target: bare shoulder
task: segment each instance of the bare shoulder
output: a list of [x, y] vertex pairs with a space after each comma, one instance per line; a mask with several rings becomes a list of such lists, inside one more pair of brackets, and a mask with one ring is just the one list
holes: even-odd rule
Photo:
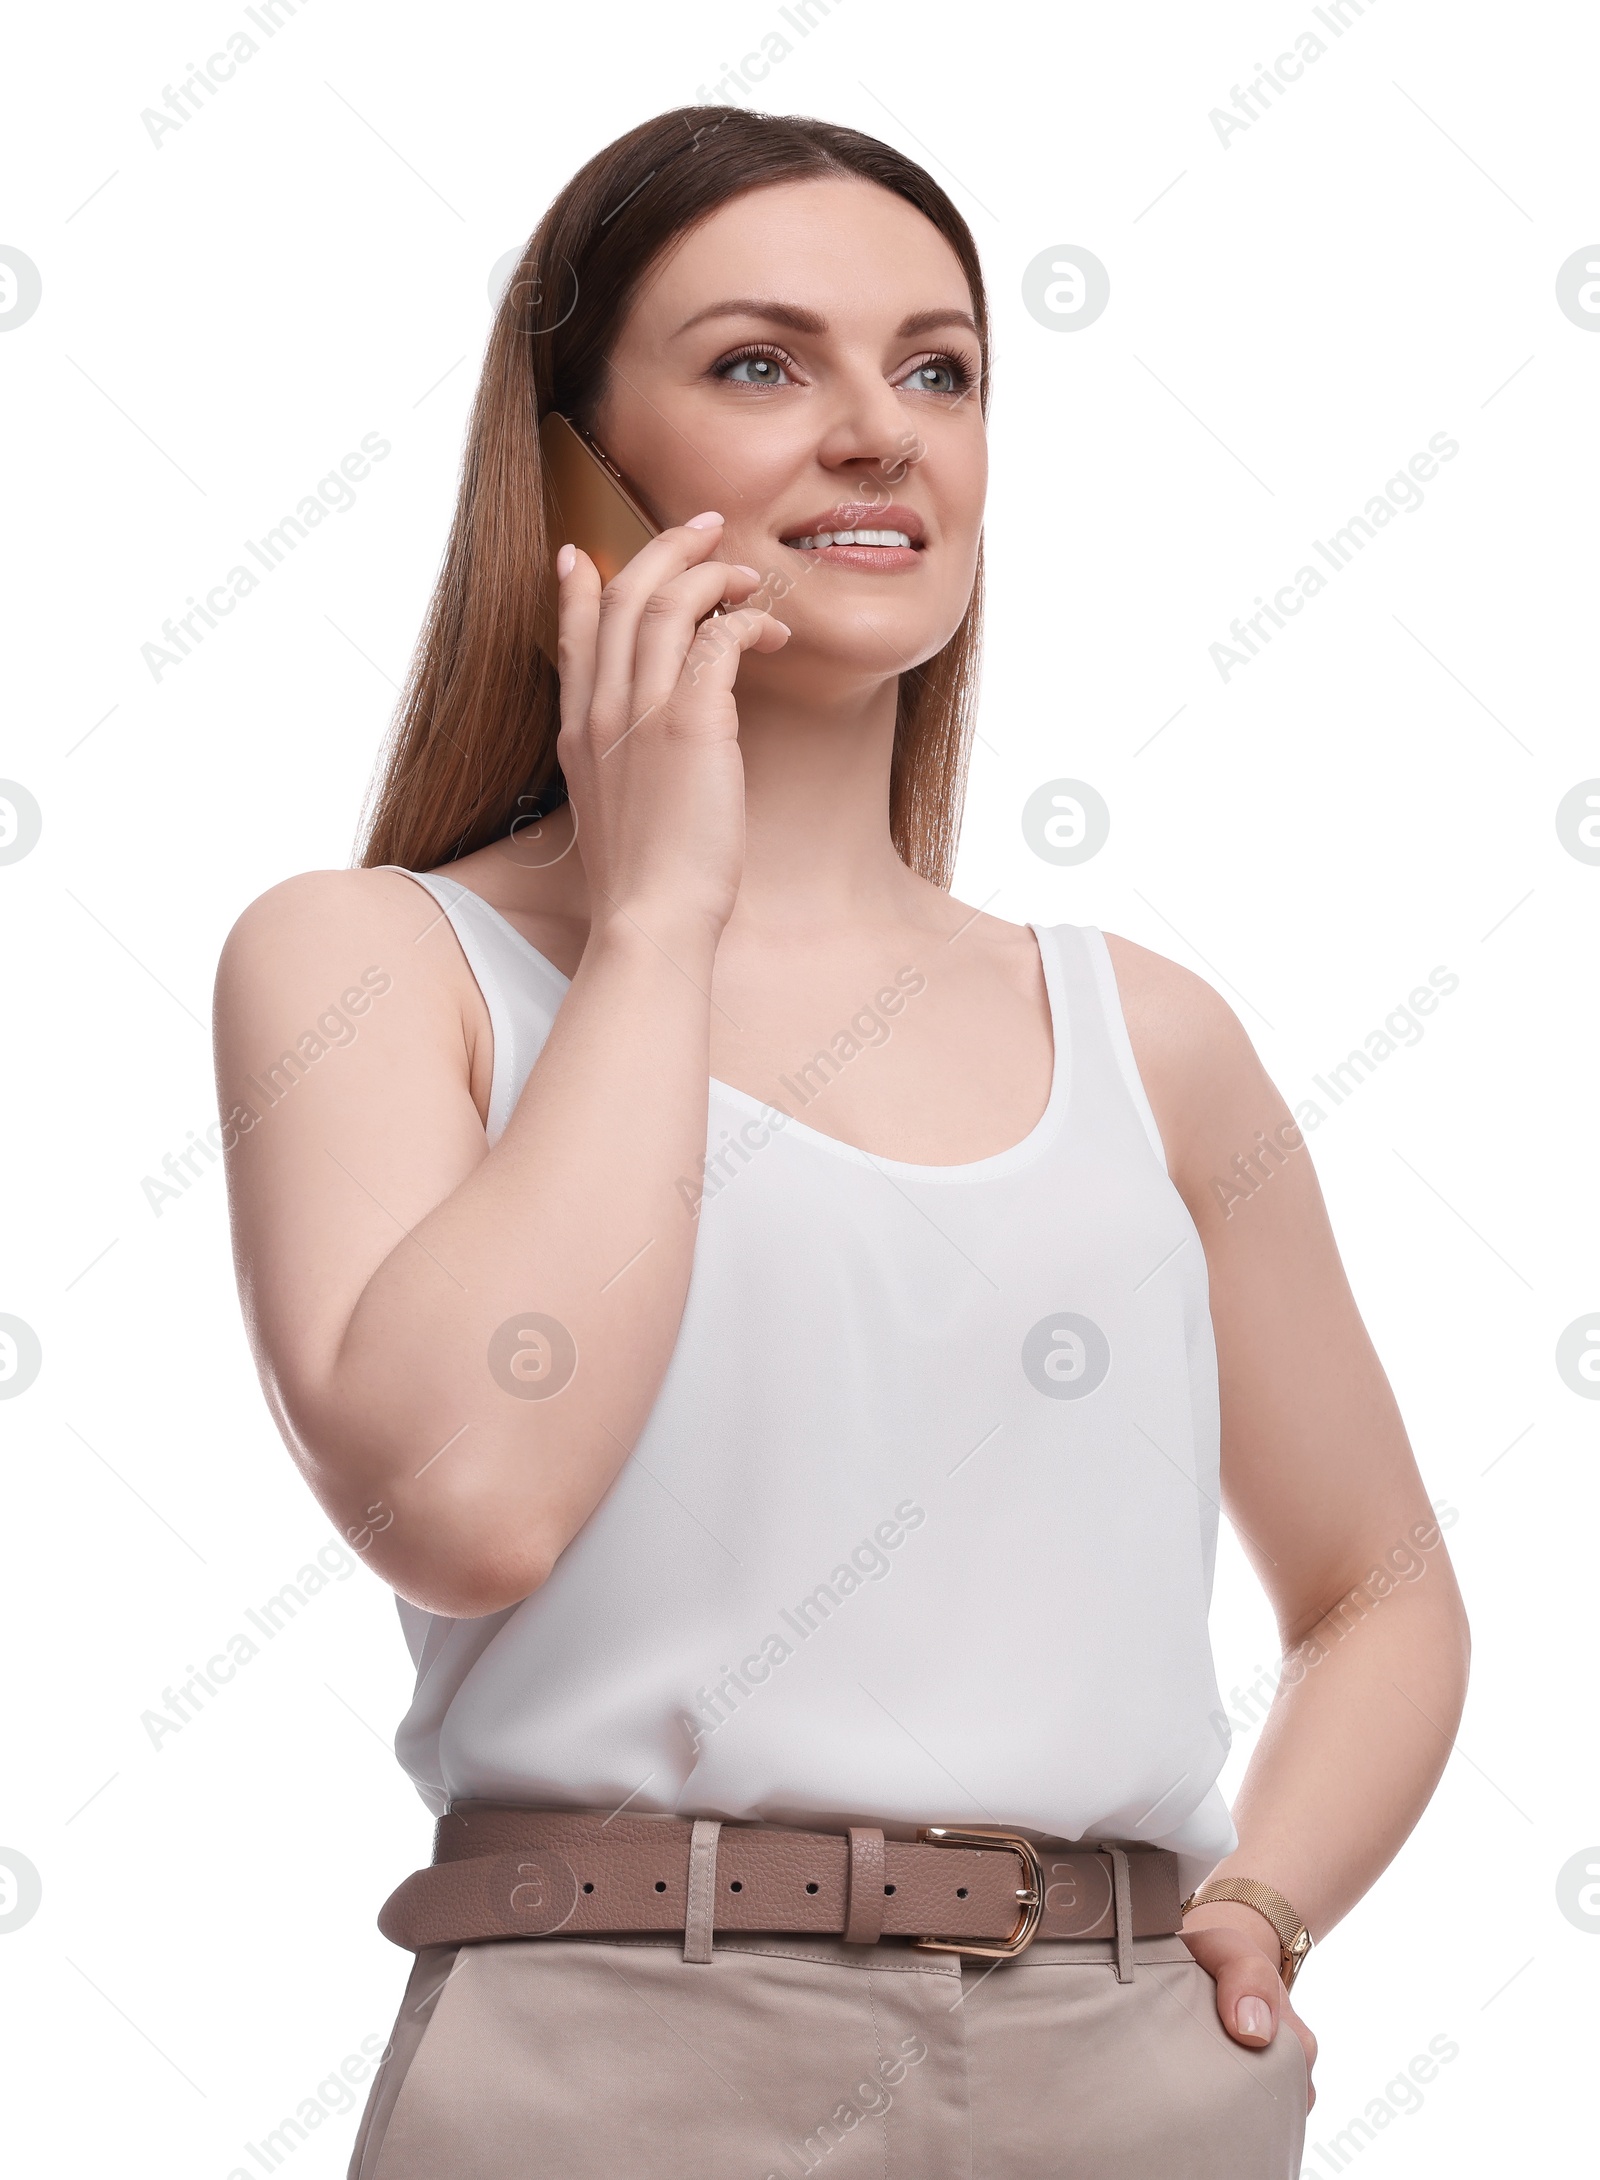
[[345, 965], [354, 954], [376, 946], [389, 955], [410, 955], [443, 919], [443, 910], [421, 887], [395, 870], [304, 870], [267, 888], [234, 921], [218, 961], [218, 996], [271, 970], [291, 973]]
[[334, 1006], [344, 990], [372, 989], [375, 983], [405, 992], [413, 1003], [435, 1003], [459, 1013], [472, 978], [442, 910], [425, 890], [400, 872], [374, 869], [314, 870], [286, 878], [253, 900], [234, 922], [219, 957], [215, 996], [219, 1023], [295, 1003]]
[[1248, 1148], [1254, 1130], [1279, 1120], [1288, 1112], [1237, 1013], [1217, 989], [1197, 973], [1116, 933], [1105, 934], [1131, 1046], [1177, 1182], [1214, 1163], [1222, 1148], [1239, 1137]]
[[1228, 1048], [1249, 1047], [1249, 1040], [1233, 1008], [1205, 978], [1165, 956], [1113, 932], [1104, 934], [1130, 1036], [1137, 1048], [1142, 1040], [1154, 1060], [1171, 1057], [1186, 1065], [1211, 1056], [1221, 1059]]

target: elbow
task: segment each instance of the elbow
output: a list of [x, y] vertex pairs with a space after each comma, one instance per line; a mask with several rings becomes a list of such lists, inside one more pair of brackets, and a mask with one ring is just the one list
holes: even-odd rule
[[1471, 1623], [1453, 1564], [1446, 1560], [1444, 1564], [1445, 1583], [1434, 1592], [1438, 1607], [1442, 1607], [1441, 1639], [1448, 1648], [1463, 1692], [1470, 1672], [1472, 1641]]
[[522, 1603], [541, 1588], [553, 1569], [556, 1555], [522, 1542], [450, 1550], [438, 1539], [422, 1549], [403, 1551], [392, 1546], [385, 1552], [374, 1551], [368, 1556], [377, 1574], [405, 1601], [434, 1616], [455, 1620], [474, 1620], [494, 1617]]
[[[356, 1421], [345, 1407], [319, 1409], [302, 1399], [286, 1436], [315, 1495], [360, 1556], [401, 1599], [438, 1618], [470, 1620], [494, 1617], [524, 1601], [546, 1583], [573, 1532], [562, 1527], [565, 1507], [507, 1485], [504, 1473], [527, 1449], [491, 1444], [479, 1449], [477, 1461], [427, 1461], [413, 1475], [395, 1475], [395, 1428], [376, 1428], [370, 1411]], [[454, 1443], [440, 1425], [434, 1442]], [[287, 1423], [289, 1402], [280, 1409]]]
[[466, 1609], [455, 1610], [453, 1617], [486, 1618], [512, 1609], [540, 1590], [553, 1570], [555, 1557], [525, 1552], [500, 1555], [472, 1569], [472, 1579], [463, 1588]]
[[499, 1494], [472, 1468], [444, 1463], [402, 1479], [393, 1474], [392, 1433], [372, 1435], [369, 1416], [360, 1430], [344, 1415], [306, 1414], [302, 1403], [291, 1434], [285, 1402], [280, 1425], [315, 1496], [360, 1558], [404, 1601], [441, 1619], [468, 1620], [490, 1618], [525, 1600], [544, 1586], [569, 1538], [555, 1533], [546, 1509]]
[[1430, 1618], [1418, 1634], [1418, 1663], [1430, 1679], [1442, 1714], [1458, 1725], [1465, 1704], [1470, 1676], [1472, 1642], [1471, 1628], [1465, 1604], [1453, 1579], [1435, 1593]]
[[1471, 1624], [1464, 1603], [1458, 1599], [1456, 1613], [1456, 1638], [1461, 1680], [1464, 1689], [1470, 1675], [1472, 1646]]

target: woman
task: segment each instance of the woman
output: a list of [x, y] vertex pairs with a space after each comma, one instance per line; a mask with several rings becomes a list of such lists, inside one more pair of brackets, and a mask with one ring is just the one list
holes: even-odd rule
[[[984, 287], [969, 230], [929, 175], [880, 142], [820, 123], [693, 108], [654, 119], [599, 154], [561, 194], [531, 241], [492, 330], [454, 530], [359, 870], [291, 878], [239, 919], [218, 974], [219, 1064], [241, 1287], [268, 1400], [312, 1490], [397, 1595], [419, 1682], [397, 1749], [439, 1822], [434, 1863], [390, 1897], [382, 1928], [417, 1958], [350, 2171], [361, 2180], [629, 2173], [756, 2180], [764, 2173], [1292, 2175], [1298, 2168], [1314, 2043], [1286, 1993], [1300, 1960], [1372, 1884], [1426, 1805], [1460, 1712], [1467, 1650], [1460, 1600], [1393, 1399], [1348, 1292], [1307, 1151], [1230, 1008], [1182, 967], [1091, 927], [1015, 925], [949, 898], [977, 656], [988, 346]], [[1205, 1632], [1220, 1495], [1272, 1600], [1289, 1655], [1233, 1816], [1215, 1788], [1227, 1738]], [[613, 580], [545, 524], [537, 424], [554, 409], [589, 432], [660, 528]], [[559, 582], [559, 687], [536, 642], [551, 554]], [[304, 1033], [332, 1005], [353, 1036]]]

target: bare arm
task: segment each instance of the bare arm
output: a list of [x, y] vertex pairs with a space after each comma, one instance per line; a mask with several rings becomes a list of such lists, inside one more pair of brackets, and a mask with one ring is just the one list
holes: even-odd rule
[[[1460, 1594], [1392, 1392], [1352, 1298], [1306, 1143], [1230, 1007], [1202, 980], [1119, 938], [1110, 942], [1137, 1053], [1178, 1185], [1205, 1245], [1220, 1371], [1223, 1502], [1276, 1613], [1285, 1654], [1283, 1676], [1235, 1803], [1239, 1846], [1213, 1874], [1256, 1877], [1288, 1897], [1318, 1940], [1344, 1916], [1390, 1862], [1424, 1810], [1443, 1768], [1465, 1697], [1469, 1640]], [[1278, 1941], [1263, 1917], [1238, 1904], [1193, 1910], [1185, 1925], [1199, 1947], [1219, 1933], [1237, 1933], [1277, 1968]], [[1224, 2015], [1253, 1992], [1277, 2010], [1283, 1994], [1218, 1939], [1213, 1943]]]
[[[397, 872], [316, 873], [290, 881], [256, 902], [231, 933], [217, 976], [217, 1059], [222, 1116], [239, 1107], [229, 1161], [236, 1258], [246, 1318], [268, 1399], [313, 1491], [387, 1581], [418, 1606], [458, 1618], [490, 1614], [535, 1589], [611, 1483], [654, 1399], [676, 1335], [692, 1261], [694, 1225], [676, 1180], [698, 1173], [707, 1129], [710, 970], [742, 859], [742, 778], [731, 689], [741, 648], [782, 643], [781, 626], [760, 613], [730, 613], [704, 638], [695, 625], [719, 598], [750, 588], [729, 566], [707, 560], [721, 532], [677, 529], [653, 541], [604, 595], [586, 558], [563, 585], [563, 765], [572, 789], [594, 914], [586, 952], [502, 1138], [488, 1150], [471, 1091], [471, 980], [447, 925], [422, 890]], [[347, 1038], [336, 1027], [336, 995], [366, 988], [374, 997]], [[279, 1078], [291, 1085], [269, 1103], [275, 1059], [329, 1047]], [[532, 1315], [555, 1322], [547, 1340], [512, 1321]]]

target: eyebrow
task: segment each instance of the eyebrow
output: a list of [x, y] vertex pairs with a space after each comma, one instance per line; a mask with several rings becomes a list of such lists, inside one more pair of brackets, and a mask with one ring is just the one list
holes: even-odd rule
[[[772, 298], [732, 298], [709, 305], [679, 326], [674, 338], [708, 319], [724, 317], [757, 317], [800, 333], [823, 334], [828, 330], [827, 321], [819, 313]], [[938, 307], [910, 314], [901, 323], [894, 337], [905, 339], [945, 326], [957, 326], [977, 336], [978, 327], [969, 313], [953, 307]]]

